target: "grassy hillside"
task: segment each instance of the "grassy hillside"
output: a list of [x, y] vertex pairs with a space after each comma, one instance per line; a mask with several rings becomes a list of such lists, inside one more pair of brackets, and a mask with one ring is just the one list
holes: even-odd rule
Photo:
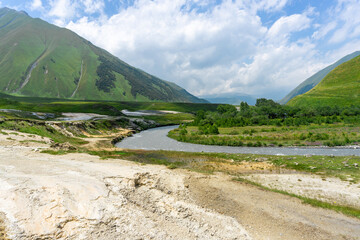
[[309, 91], [313, 88], [328, 74], [334, 69], [338, 66], [345, 62], [346, 62], [360, 55], [360, 51], [357, 51], [344, 57], [335, 63], [323, 69], [310, 77], [303, 82], [298, 86], [282, 99], [278, 102], [281, 104], [285, 104], [295, 97], [299, 95], [303, 94]]
[[21, 96], [56, 98], [65, 98], [87, 100], [145, 101], [188, 102], [203, 102], [175, 84], [157, 78], [129, 65], [102, 49], [95, 46], [88, 41], [80, 37], [72, 31], [52, 25], [40, 19], [33, 19], [23, 12], [19, 12], [6, 8], [0, 8], [0, 15], [0, 71], [0, 92]]
[[0, 109], [14, 109], [27, 111], [52, 113], [73, 112], [77, 112], [94, 113], [110, 115], [114, 116], [121, 115], [121, 110], [125, 109], [133, 111], [140, 110], [169, 110], [187, 113], [194, 113], [200, 110], [211, 111], [215, 111], [219, 104], [199, 103], [157, 102], [142, 102], [126, 101], [109, 101], [89, 100], [88, 101], [65, 99], [31, 97], [13, 96], [1, 93], [0, 94]]
[[360, 105], [360, 56], [355, 58], [342, 64], [329, 73], [318, 85], [308, 92], [302, 95], [300, 95], [292, 99], [287, 105], [294, 106], [343, 106]]

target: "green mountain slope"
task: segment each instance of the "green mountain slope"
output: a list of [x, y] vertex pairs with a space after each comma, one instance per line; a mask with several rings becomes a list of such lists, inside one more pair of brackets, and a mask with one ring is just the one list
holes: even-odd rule
[[129, 65], [102, 49], [95, 46], [88, 41], [80, 37], [72, 31], [52, 25], [42, 20], [29, 17], [26, 13], [4, 8], [0, 8], [0, 91], [9, 94], [23, 96], [79, 99], [80, 100], [89, 100], [147, 101], [186, 102], [205, 102], [195, 97], [177, 85], [157, 78]]
[[308, 92], [302, 95], [300, 95], [290, 100], [288, 104], [294, 106], [341, 106], [360, 105], [360, 55], [344, 63], [337, 67], [326, 76], [318, 85]]
[[303, 82], [294, 89], [287, 95], [282, 99], [278, 102], [281, 104], [285, 104], [291, 100], [293, 98], [297, 96], [305, 93], [309, 91], [314, 87], [328, 74], [334, 69], [338, 66], [345, 62], [346, 62], [360, 55], [360, 51], [357, 51], [344, 57], [338, 61], [331, 65], [323, 69], [310, 77]]

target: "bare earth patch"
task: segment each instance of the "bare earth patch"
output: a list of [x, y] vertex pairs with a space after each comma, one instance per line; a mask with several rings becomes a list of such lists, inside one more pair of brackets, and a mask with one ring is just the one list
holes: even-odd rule
[[331, 203], [339, 204], [360, 209], [360, 183], [355, 184], [335, 178], [324, 177], [316, 175], [304, 174], [252, 174], [242, 178], [258, 183], [268, 188], [286, 191], [298, 195]]
[[4, 214], [2, 213], [0, 213], [0, 240], [5, 240], [9, 239], [7, 237], [5, 225], [4, 218]]
[[313, 207], [302, 203], [299, 199], [277, 193], [272, 192], [244, 183], [232, 181], [230, 177], [222, 174], [214, 176], [202, 176], [196, 175], [188, 179], [187, 183], [194, 199], [201, 206], [212, 209], [225, 215], [234, 217], [249, 233], [253, 239], [290, 239], [294, 240], [301, 239], [360, 239], [360, 220], [348, 217], [330, 210]]
[[13, 145], [11, 140], [3, 140], [4, 146], [0, 146], [0, 212], [4, 212], [8, 223], [6, 227], [7, 234], [13, 239], [160, 239], [251, 239], [244, 228], [235, 219], [196, 205], [189, 196], [189, 192], [184, 183], [188, 174], [169, 170], [160, 166], [149, 165], [143, 166], [130, 162], [120, 160], [102, 161], [97, 157], [84, 154], [72, 154], [57, 156], [38, 153], [35, 146], [30, 147]]
[[[181, 170], [170, 170], [162, 166], [152, 165], [142, 165], [118, 159], [102, 160], [95, 156], [77, 153], [57, 156], [39, 153], [38, 149], [49, 147], [48, 140], [21, 133], [13, 134], [0, 134], [0, 214], [0, 218], [7, 221], [0, 221], [0, 234], [7, 234], [10, 239], [232, 239], [360, 239], [360, 220], [342, 215], [335, 212], [305, 205], [298, 199], [263, 190], [247, 184], [232, 181], [231, 177], [224, 174], [208, 175]], [[274, 170], [272, 164], [259, 162], [235, 164], [230, 161], [213, 167], [222, 167], [231, 172], [241, 171], [251, 173], [262, 171], [270, 172]], [[348, 182], [335, 182], [331, 186], [344, 187]], [[308, 184], [323, 180], [315, 177]], [[360, 189], [348, 188], [358, 193]]]

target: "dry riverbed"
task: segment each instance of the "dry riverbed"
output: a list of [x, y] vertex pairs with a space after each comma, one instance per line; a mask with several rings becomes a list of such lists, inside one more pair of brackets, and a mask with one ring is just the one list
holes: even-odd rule
[[[38, 152], [50, 146], [50, 140], [32, 135], [5, 131], [8, 135], [0, 134], [0, 238], [21, 239], [360, 239], [360, 220], [328, 210], [312, 207], [295, 198], [264, 190], [245, 183], [233, 181], [231, 176], [223, 174], [206, 175], [179, 169], [171, 170], [163, 166], [151, 165], [143, 165], [119, 159], [103, 160], [96, 156], [76, 153], [64, 155], [49, 155]], [[342, 197], [344, 203], [356, 206], [360, 190], [356, 185], [348, 185], [348, 182], [302, 175], [289, 174], [290, 179], [302, 179], [303, 186], [288, 179], [287, 175], [270, 174], [248, 175], [249, 179], [256, 182], [265, 182], [274, 187], [282, 187], [287, 190], [295, 189], [297, 193], [306, 192], [312, 196], [321, 195], [318, 191], [322, 188], [332, 196], [324, 195], [330, 202]], [[249, 166], [242, 169], [261, 169], [265, 166]], [[327, 189], [340, 189], [331, 192]]]

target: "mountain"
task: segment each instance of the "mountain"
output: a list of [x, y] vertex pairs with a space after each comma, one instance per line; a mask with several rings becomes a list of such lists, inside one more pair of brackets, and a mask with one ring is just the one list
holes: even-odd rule
[[185, 102], [207, 102], [194, 96], [175, 84], [160, 79], [131, 66], [114, 56], [67, 29], [57, 27], [42, 20], [29, 17], [25, 12], [20, 12], [6, 8], [0, 8], [0, 92], [22, 96], [75, 99], [84, 100], [148, 101]]
[[225, 94], [216, 94], [204, 96], [201, 97], [203, 98], [211, 103], [226, 104], [238, 105], [242, 102], [246, 102], [250, 105], [255, 105], [256, 101], [256, 98], [252, 96], [246, 94], [240, 93], [229, 93]]
[[314, 87], [328, 74], [334, 69], [338, 66], [345, 62], [346, 62], [360, 55], [360, 51], [357, 51], [342, 58], [338, 61], [331, 65], [323, 69], [310, 77], [303, 82], [282, 99], [278, 102], [281, 104], [285, 104], [291, 100], [293, 98], [297, 96], [305, 93], [309, 91]]
[[288, 102], [289, 105], [296, 106], [341, 106], [360, 105], [360, 56], [358, 56], [340, 65], [333, 70], [317, 85], [313, 89], [306, 93], [301, 95], [297, 96]]

